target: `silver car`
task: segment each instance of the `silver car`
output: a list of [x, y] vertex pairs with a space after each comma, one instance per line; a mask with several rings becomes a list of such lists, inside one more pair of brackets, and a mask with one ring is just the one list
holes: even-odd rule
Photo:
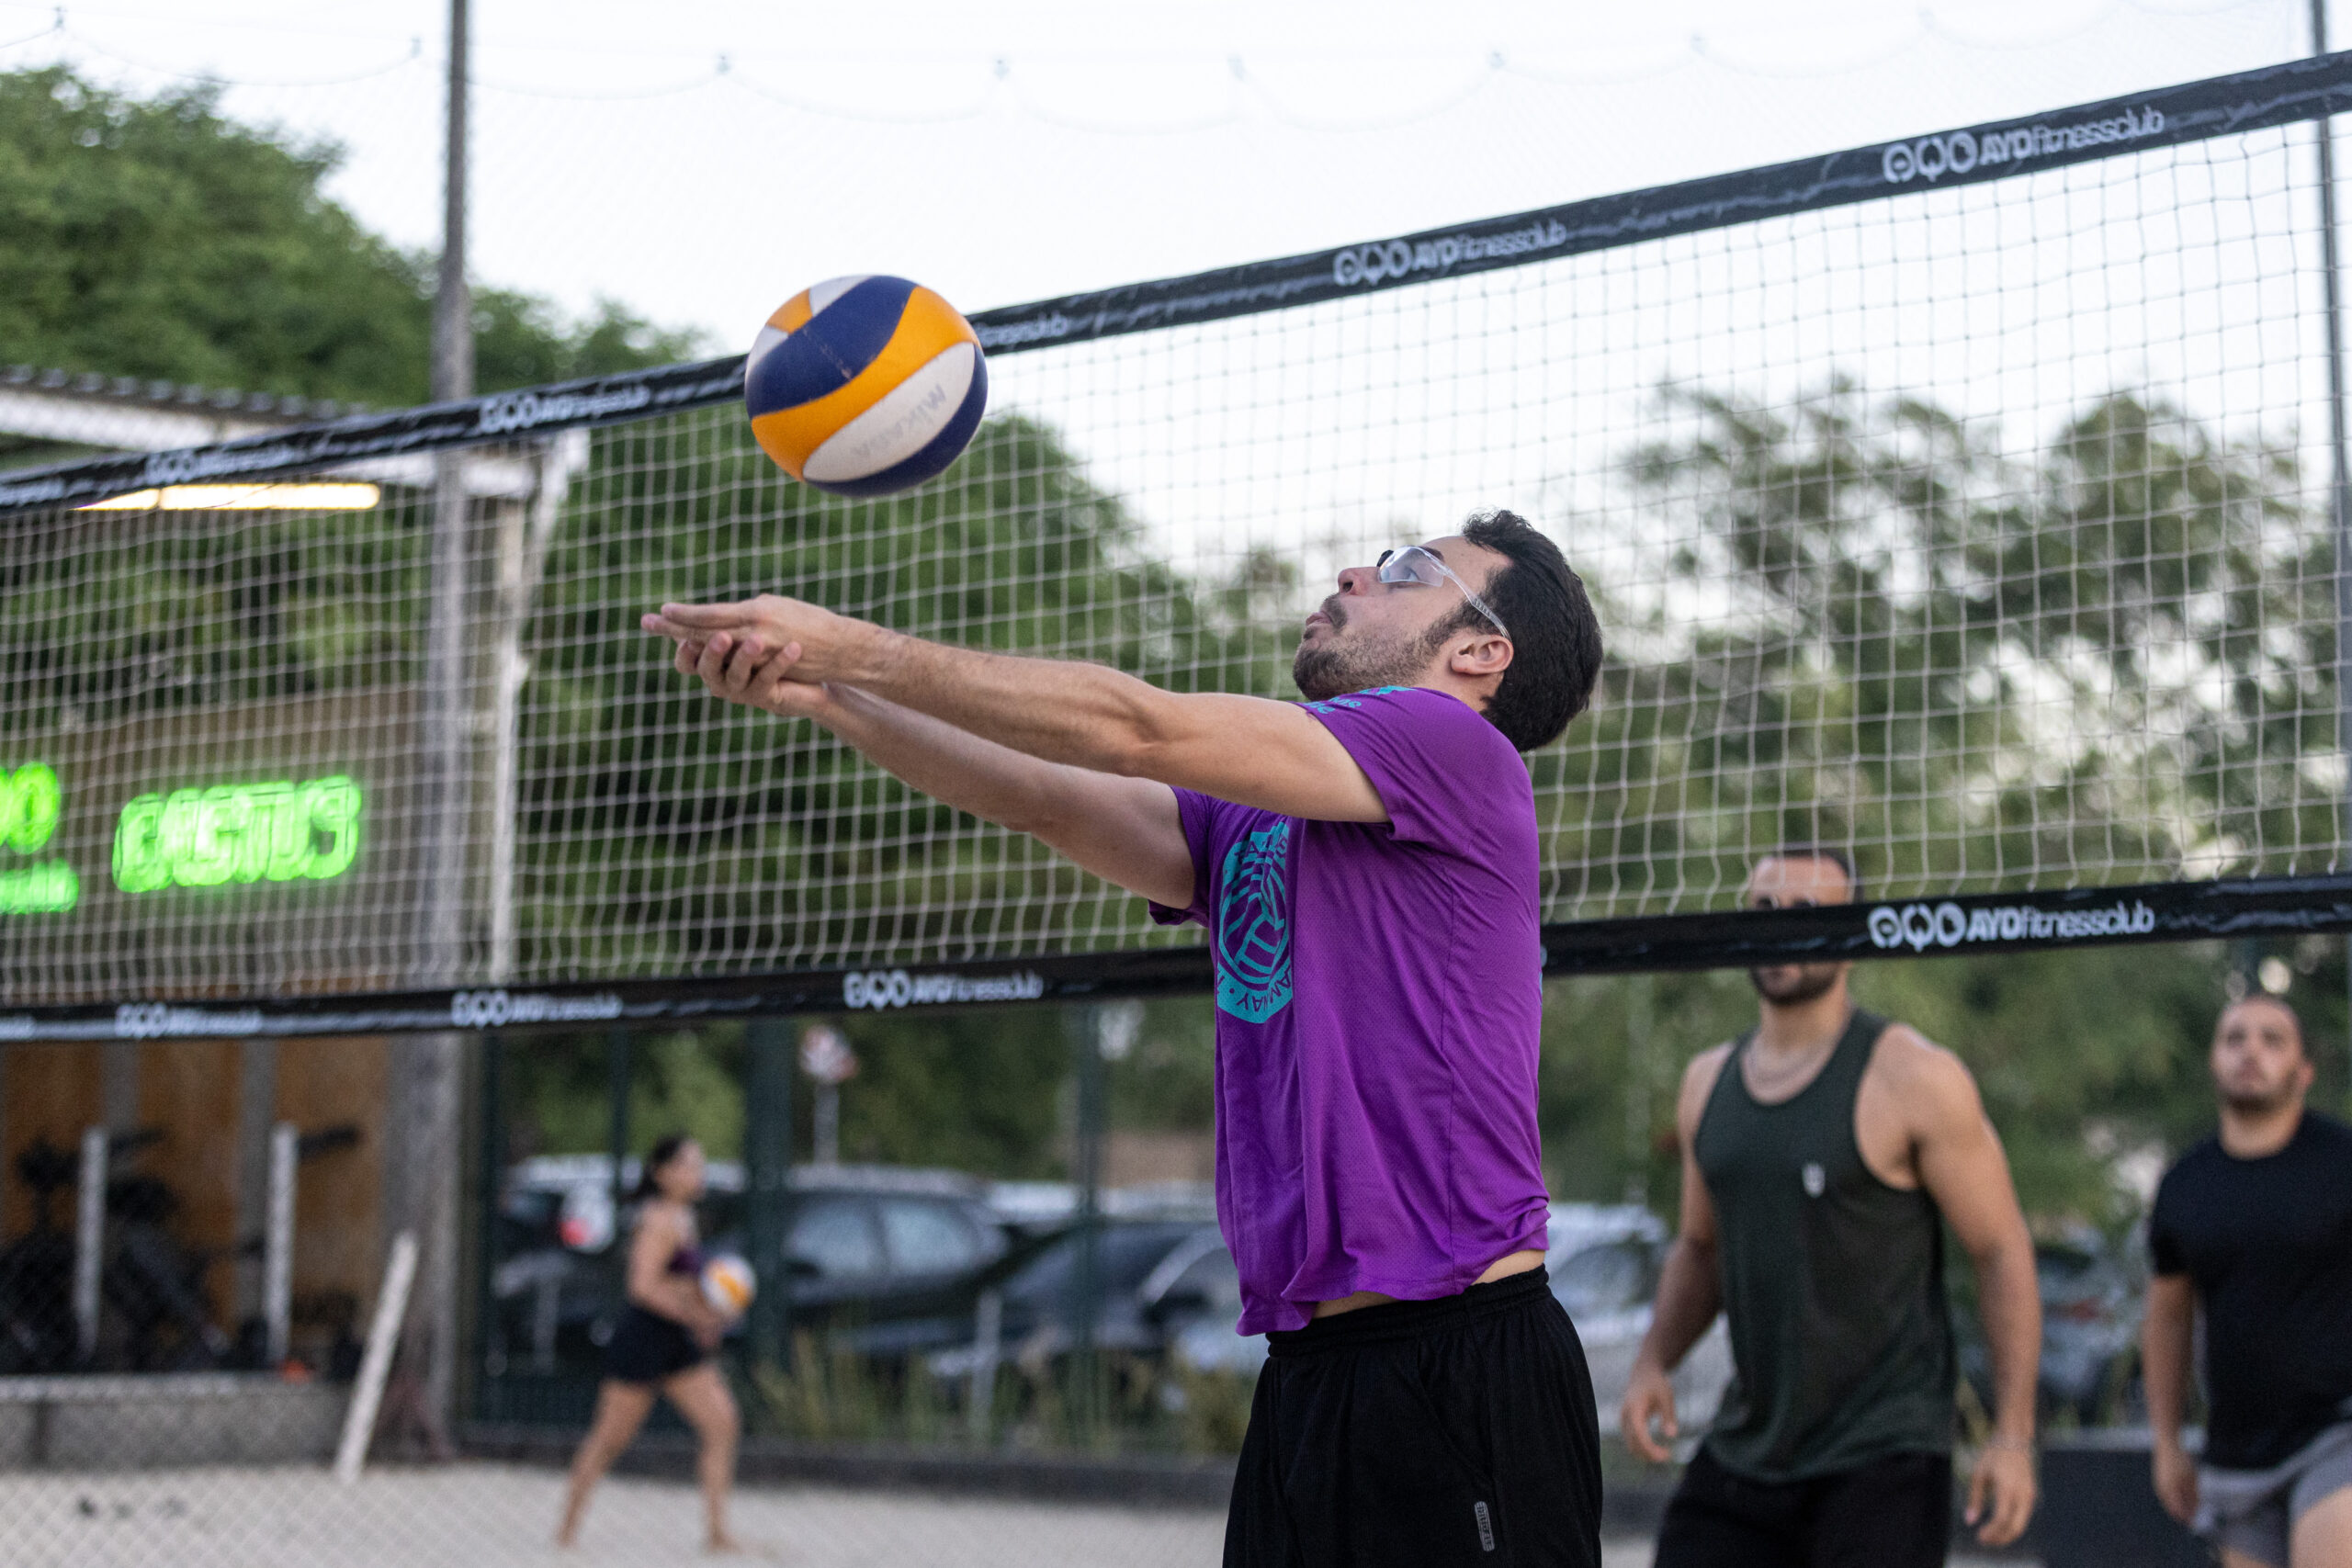
[[[1552, 1290], [1577, 1328], [1590, 1371], [1601, 1432], [1615, 1433], [1634, 1356], [1652, 1322], [1654, 1299], [1669, 1239], [1665, 1225], [1645, 1207], [1634, 1204], [1555, 1203], [1551, 1212], [1545, 1260]], [[1733, 1373], [1727, 1332], [1720, 1317], [1685, 1358], [1674, 1374], [1678, 1422], [1686, 1440], [1702, 1430], [1713, 1416]]]
[[[1552, 1290], [1579, 1331], [1591, 1373], [1600, 1424], [1603, 1433], [1614, 1433], [1633, 1360], [1651, 1321], [1654, 1295], [1669, 1238], [1663, 1223], [1640, 1205], [1554, 1204], [1547, 1227], [1546, 1264]], [[1240, 1300], [1231, 1260], [1213, 1229], [1205, 1229], [1188, 1245], [1174, 1250], [1147, 1282], [1142, 1293], [1150, 1300], [1199, 1301], [1203, 1309], [1186, 1313], [1170, 1348], [1195, 1367], [1253, 1372], [1265, 1358], [1264, 1338], [1237, 1333]], [[1678, 1414], [1685, 1437], [1699, 1433], [1713, 1416], [1733, 1373], [1727, 1335], [1720, 1319], [1691, 1350], [1675, 1374]]]

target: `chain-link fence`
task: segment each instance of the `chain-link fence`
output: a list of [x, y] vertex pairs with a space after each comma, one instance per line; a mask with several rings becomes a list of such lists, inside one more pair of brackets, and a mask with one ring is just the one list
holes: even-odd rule
[[[6, 1235], [0, 1287], [0, 1551], [21, 1562], [526, 1562], [547, 1551], [622, 1317], [645, 1152], [668, 1134], [694, 1134], [712, 1151], [698, 1214], [706, 1253], [774, 1260], [712, 1359], [741, 1415], [737, 1536], [805, 1562], [1199, 1562], [1216, 1549], [1222, 1492], [1261, 1349], [1233, 1332], [1239, 1301], [1209, 1199], [1206, 1125], [1108, 1128], [1112, 1074], [1194, 1077], [1206, 1068], [1197, 1007], [1117, 1014], [1089, 1053], [1056, 1009], [967, 1021], [962, 1040], [861, 1026], [478, 1038], [457, 1060], [472, 1117], [457, 1181], [434, 1182], [404, 1122], [431, 1039], [176, 1041], [0, 1046]], [[673, 1560], [700, 1539], [693, 1431], [665, 1404], [594, 1499], [581, 1540], [584, 1561]], [[931, 1097], [938, 1075], [967, 1080], [960, 1122]]]

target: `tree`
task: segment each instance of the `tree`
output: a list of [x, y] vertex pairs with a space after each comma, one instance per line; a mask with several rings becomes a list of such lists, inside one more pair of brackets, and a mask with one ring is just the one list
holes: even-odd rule
[[[204, 85], [145, 100], [99, 87], [62, 66], [0, 74], [0, 361], [397, 407], [427, 395], [433, 286], [431, 258], [395, 248], [322, 193], [343, 153], [335, 145], [235, 123], [218, 112], [219, 88]], [[488, 288], [476, 293], [477, 381], [486, 390], [690, 357], [695, 334], [658, 330], [608, 301], [590, 321], [568, 325], [544, 300]]]
[[[1694, 433], [1632, 453], [1626, 476], [1659, 544], [1637, 600], [1621, 591], [1611, 607], [1646, 652], [1609, 671], [1605, 719], [1572, 740], [1563, 764], [1614, 798], [1594, 818], [1639, 825], [1634, 842], [1589, 836], [1567, 860], [1663, 876], [1666, 889], [1736, 886], [1745, 845], [1805, 837], [1886, 846], [1868, 872], [1889, 893], [1994, 886], [2023, 866], [2113, 882], [2290, 870], [2334, 837], [2334, 795], [2298, 776], [2334, 746], [2332, 548], [2304, 510], [2292, 450], [2225, 441], [2174, 408], [2118, 392], [2084, 409], [2038, 457], [2020, 462], [1947, 412], [1909, 398], [1877, 406], [1843, 380], [1781, 414], [1714, 391], [1674, 389], [1666, 400]], [[1639, 773], [1614, 772], [1626, 751]]]
[[[1923, 400], [1877, 400], [1842, 380], [1784, 408], [1692, 387], [1666, 393], [1674, 436], [1627, 454], [1622, 478], [1650, 558], [1634, 583], [1596, 583], [1618, 643], [1596, 712], [1531, 761], [1544, 802], [1554, 917], [1697, 908], [1739, 885], [1748, 846], [1805, 837], [1856, 841], [1883, 891], [1998, 886], [2022, 866], [2111, 882], [2295, 870], [2335, 836], [2334, 558], [2288, 449], [2231, 438], [2159, 400], [2120, 391], [2094, 400], [2023, 456]], [[822, 736], [712, 705], [641, 647], [633, 613], [663, 598], [793, 590], [907, 630], [983, 646], [1102, 660], [1170, 686], [1282, 694], [1295, 572], [1269, 553], [1207, 581], [1157, 560], [1125, 502], [1091, 483], [1057, 432], [1023, 417], [995, 419], [944, 481], [889, 502], [842, 502], [784, 481], [731, 416], [707, 412], [599, 431], [569, 499], [526, 641], [517, 878], [524, 974], [548, 977], [718, 972], [919, 951], [1006, 952], [1153, 942], [1135, 900], [865, 770]], [[232, 123], [204, 90], [139, 101], [55, 70], [0, 75], [0, 358], [387, 403], [424, 394], [430, 273], [323, 196], [337, 152]], [[0, 628], [18, 649], [19, 707], [96, 725], [168, 708], [415, 683], [424, 572], [417, 497], [396, 495], [376, 513], [273, 516], [231, 531], [176, 531], [136, 551], [15, 552], [0, 563]], [[1861, 991], [1945, 1035], [1976, 1065], [2034, 1203], [2097, 1212], [2106, 1170], [2081, 1129], [2103, 1117], [2132, 1136], [2177, 1137], [2204, 1116], [2199, 1021], [2233, 957], [2198, 948], [1870, 966]], [[1646, 1158], [1653, 1194], [1673, 1179], [1655, 1150], [1679, 1058], [1729, 1032], [1752, 1007], [1736, 975], [1555, 986], [1544, 1106], [1564, 1191], [1614, 1193]], [[1041, 1084], [1067, 1066], [1060, 1033], [1008, 1012], [952, 1025], [938, 1062], [901, 1025], [858, 1024], [904, 1071], [868, 1064], [847, 1134], [902, 1158], [951, 1104], [991, 1169], [1032, 1169]], [[529, 296], [485, 289], [477, 298], [482, 385], [523, 384], [680, 355], [691, 346], [612, 306], [575, 325]], [[1116, 1097], [1126, 1116], [1198, 1116], [1205, 1092], [1203, 1009]], [[1630, 1082], [1623, 1046], [1639, 1011], [1652, 1020], [1651, 1081]], [[698, 1105], [698, 1070], [677, 1065], [657, 1102]], [[2285, 951], [2317, 981], [2337, 962], [2300, 944]], [[1649, 1154], [1626, 1111], [1649, 1104]]]
[[[1033, 841], [989, 828], [879, 776], [814, 728], [720, 704], [680, 678], [635, 626], [639, 610], [667, 599], [797, 591], [907, 630], [1004, 649], [1096, 658], [1171, 686], [1280, 692], [1287, 677], [1265, 604], [1292, 592], [1288, 570], [1265, 556], [1248, 557], [1225, 582], [1197, 583], [1150, 556], [1125, 503], [1090, 482], [1056, 432], [1017, 414], [989, 421], [950, 474], [915, 494], [881, 502], [845, 502], [786, 480], [732, 413], [697, 413], [597, 432], [570, 493], [525, 642], [534, 663], [522, 694], [516, 864], [520, 974], [530, 978], [689, 975], [820, 965], [946, 943], [1006, 953], [1156, 941], [1136, 899], [1081, 875]], [[421, 495], [390, 491], [375, 512], [260, 513], [231, 528], [164, 528], [120, 550], [124, 524], [49, 533], [0, 563], [0, 635], [23, 651], [11, 716], [103, 728], [172, 710], [209, 710], [353, 691], [399, 694], [419, 681], [425, 580]], [[847, 1105], [846, 1146], [888, 1158], [1034, 1175], [1057, 1158], [1053, 1092], [1070, 1063], [1063, 1030], [1027, 1011], [852, 1021], [852, 1038], [875, 1049]], [[571, 1046], [537, 1045], [517, 1070], [516, 1098], [548, 1137], [603, 1145], [604, 1041], [591, 1035]], [[639, 1052], [645, 1116], [683, 1119], [725, 1148], [735, 1136], [707, 1089], [741, 1054], [732, 1032], [691, 1046], [665, 1037]], [[1166, 1097], [1200, 1108], [1206, 1064], [1198, 1024], [1155, 1032], [1148, 1077]]]
[[[2307, 510], [2292, 449], [2224, 438], [2175, 407], [2124, 392], [2098, 399], [2023, 458], [1923, 400], [1877, 400], [1840, 380], [1783, 410], [1698, 388], [1665, 393], [1677, 437], [1630, 453], [1623, 476], [1654, 550], [1637, 585], [1616, 584], [1604, 615], [1640, 656], [1612, 658], [1595, 715], [1535, 761], [1541, 782], [1570, 784], [1577, 813], [1555, 828], [1555, 899], [1586, 914], [1723, 906], [1746, 875], [1748, 847], [1805, 839], [1855, 843], [1876, 894], [1998, 888], [2030, 867], [2043, 886], [2314, 870], [2335, 843], [2333, 554], [2325, 525]], [[2117, 1218], [2112, 1157], [2156, 1138], [2173, 1145], [2211, 1119], [2202, 1046], [2228, 973], [2259, 955], [2202, 945], [1865, 964], [1856, 992], [1953, 1045], [1974, 1066], [2030, 1209]], [[1567, 1190], [1610, 1196], [1638, 1174], [1659, 1194], [1678, 1179], [1666, 1148], [1680, 1064], [1753, 1021], [1753, 1003], [1737, 976], [1571, 982], [1555, 989], [1545, 1108]], [[2319, 983], [2298, 994], [2322, 1043], [2340, 1037], [2341, 944], [2319, 940], [2274, 949]], [[1622, 1048], [1641, 1010], [1656, 1019], [1650, 1082], [1636, 1086]], [[1624, 1126], [1629, 1094], [1651, 1128], [1646, 1172]]]
[[941, 481], [887, 502], [847, 502], [783, 479], [736, 418], [693, 418], [599, 434], [551, 554], [529, 643], [537, 653], [525, 708], [519, 899], [526, 973], [653, 974], [821, 964], [946, 946], [977, 954], [1153, 941], [1136, 900], [1080, 874], [1031, 840], [981, 823], [879, 775], [820, 731], [718, 704], [644, 649], [638, 610], [670, 600], [733, 597], [768, 589], [804, 596], [899, 629], [971, 646], [1101, 660], [1173, 688], [1279, 692], [1287, 682], [1277, 638], [1243, 618], [1253, 598], [1284, 591], [1280, 569], [1254, 556], [1226, 583], [1196, 583], [1149, 555], [1124, 502], [1091, 484], [1055, 431], [1017, 413], [992, 419]]

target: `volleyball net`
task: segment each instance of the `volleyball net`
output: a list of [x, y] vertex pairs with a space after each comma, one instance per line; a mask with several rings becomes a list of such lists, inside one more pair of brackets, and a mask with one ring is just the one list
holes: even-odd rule
[[[1297, 626], [1340, 568], [1503, 506], [1551, 532], [1593, 591], [1611, 651], [1595, 710], [1529, 760], [1543, 830], [1545, 947], [1555, 971], [1739, 964], [1774, 954], [1896, 954], [2352, 927], [2344, 836], [2328, 310], [2317, 164], [2324, 117], [2352, 106], [2352, 56], [2338, 55], [2047, 114], [1213, 273], [977, 313], [994, 391], [987, 423], [947, 476], [907, 496], [843, 502], [790, 482], [751, 443], [734, 358], [278, 431], [214, 446], [1, 474], [0, 1032], [15, 1039], [346, 1032], [1027, 1000], [1204, 987], [1205, 950], [1038, 845], [910, 793], [811, 727], [720, 705], [636, 629], [646, 607], [775, 591], [950, 643], [1111, 663], [1169, 689], [1286, 695]], [[1851, 848], [1878, 902], [1847, 910], [1736, 912], [1751, 861], [1793, 839]]]

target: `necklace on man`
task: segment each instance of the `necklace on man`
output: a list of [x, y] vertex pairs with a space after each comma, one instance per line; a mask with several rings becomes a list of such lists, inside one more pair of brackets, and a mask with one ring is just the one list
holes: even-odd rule
[[[1749, 1092], [1761, 1100], [1779, 1100], [1783, 1089], [1797, 1089], [1817, 1074], [1837, 1044], [1834, 1037], [1819, 1045], [1809, 1047], [1794, 1067], [1770, 1066], [1766, 1072], [1746, 1074]], [[1766, 1067], [1752, 1047], [1748, 1054], [1750, 1067]]]

